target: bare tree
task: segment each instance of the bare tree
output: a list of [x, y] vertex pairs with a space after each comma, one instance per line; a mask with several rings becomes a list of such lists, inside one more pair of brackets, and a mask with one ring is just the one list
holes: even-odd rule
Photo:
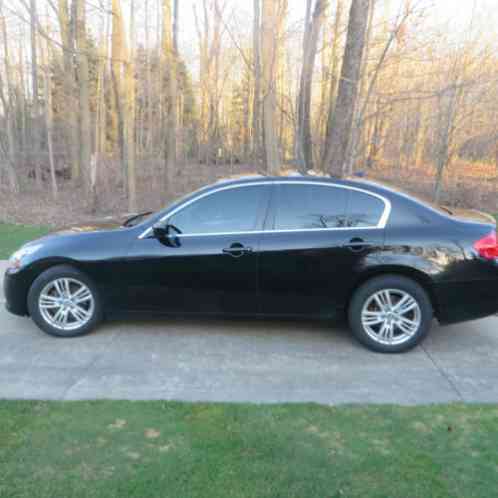
[[450, 160], [450, 149], [453, 136], [457, 99], [457, 88], [453, 86], [442, 92], [438, 99], [439, 112], [438, 115], [437, 141], [436, 160], [436, 177], [434, 191], [434, 202], [439, 203], [441, 199], [443, 174]]
[[368, 19], [370, 0], [352, 0], [349, 22], [340, 83], [330, 131], [330, 144], [325, 161], [325, 167], [332, 176], [341, 177], [344, 173], [348, 147], [356, 104], [363, 57]]
[[[223, 31], [223, 13], [224, 5], [220, 5], [219, 0], [202, 0], [203, 12], [203, 23], [202, 28], [194, 5], [194, 13], [199, 42], [200, 64], [199, 70], [200, 88], [200, 151], [204, 161], [208, 164], [212, 161], [213, 152], [217, 155], [220, 128], [219, 123], [220, 119], [219, 106], [221, 94], [220, 89], [220, 65]], [[209, 15], [210, 10], [213, 14], [213, 25]]]
[[[347, 174], [352, 174], [355, 163], [359, 154], [360, 144], [360, 139], [365, 127], [367, 109], [369, 105], [381, 72], [386, 62], [390, 50], [396, 40], [400, 41], [402, 38], [402, 34], [409, 18], [414, 12], [410, 6], [410, 1], [406, 3], [403, 10], [400, 10], [392, 29], [387, 29], [388, 33], [387, 40], [383, 48], [380, 56], [372, 72], [371, 76], [368, 74], [367, 67], [369, 55], [369, 48], [371, 41], [373, 26], [374, 9], [376, 0], [371, 2], [366, 38], [366, 45], [364, 57], [365, 61], [363, 65], [360, 88], [358, 98], [358, 103], [355, 107], [355, 118], [353, 122], [352, 134], [348, 146], [346, 169]], [[399, 62], [395, 67], [395, 72], [399, 66]]]
[[128, 202], [128, 209], [131, 213], [136, 211], [136, 189], [135, 112], [135, 75], [134, 64], [126, 43], [121, 5], [119, 0], [112, 0], [113, 23], [112, 28], [112, 71], [115, 97], [119, 123], [121, 152]]
[[49, 65], [50, 57], [50, 47], [48, 39], [46, 38], [45, 51], [42, 50], [44, 67], [44, 109], [46, 130], [46, 134], [48, 153], [50, 174], [53, 200], [56, 200], [58, 196], [58, 187], [56, 177], [56, 173], [54, 157], [53, 142], [53, 120], [52, 97], [52, 89], [50, 69]]
[[40, 117], [39, 94], [38, 61], [37, 48], [37, 27], [38, 23], [37, 4], [37, 0], [30, 0], [30, 14], [31, 24], [30, 28], [31, 36], [31, 71], [32, 81], [33, 103], [33, 121], [32, 125], [33, 151], [32, 159], [34, 164], [34, 171], [38, 188], [41, 188], [42, 179], [40, 161], [41, 140]]
[[305, 21], [305, 27], [303, 45], [303, 57], [297, 111], [297, 122], [295, 144], [295, 154], [299, 164], [299, 170], [303, 173], [313, 169], [313, 157], [311, 129], [311, 94], [315, 60], [317, 52], [319, 36], [324, 19], [324, 15], [327, 8], [328, 0], [316, 0], [314, 11], [311, 17], [311, 0], [307, 0], [307, 13]]
[[[330, 55], [330, 59], [328, 62], [329, 79], [328, 104], [324, 101], [322, 105], [323, 113], [328, 109], [326, 121], [324, 146], [321, 157], [324, 164], [330, 146], [330, 139], [332, 135], [332, 122], [334, 114], [339, 79], [340, 59], [339, 54], [340, 32], [344, 8], [344, 0], [337, 0], [336, 5], [335, 16], [332, 33], [332, 37]], [[325, 62], [324, 66], [328, 65]]]
[[167, 113], [167, 123], [165, 131], [165, 159], [164, 163], [165, 177], [165, 191], [168, 196], [172, 193], [172, 188], [176, 171], [176, 162], [177, 132], [178, 118], [177, 114], [178, 88], [177, 48], [178, 44], [177, 40], [178, 26], [178, 3], [176, 0], [172, 9], [171, 0], [163, 0], [163, 25], [162, 48], [162, 62], [164, 66], [168, 71], [168, 85], [166, 93]]
[[[361, 160], [369, 166], [368, 175], [414, 186], [440, 200], [481, 207], [494, 206], [496, 117], [498, 61], [485, 17], [475, 8], [472, 25], [456, 46], [452, 35], [425, 29], [430, 9], [413, 0], [403, 0], [396, 20], [388, 3], [371, 0], [306, 0], [292, 4], [306, 20], [301, 47], [299, 24], [287, 23], [287, 0], [253, 0], [230, 10], [231, 0], [194, 0], [195, 23], [199, 44], [198, 56], [180, 57], [178, 46], [180, 0], [15, 0], [4, 1], [0, 16], [1, 65], [0, 72], [0, 188], [12, 190], [37, 184], [60, 193], [71, 178], [79, 198], [90, 199], [92, 211], [111, 209], [123, 201], [131, 212], [140, 204], [154, 209], [144, 187], [159, 170], [161, 180], [155, 188], [157, 195], [180, 193], [226, 173], [265, 169], [275, 175], [287, 159], [297, 158], [302, 172], [323, 167], [337, 177], [351, 173]], [[47, 15], [37, 16], [40, 5], [48, 5]], [[117, 200], [110, 196], [120, 188], [125, 192]], [[348, 4], [352, 5], [347, 27], [345, 9]], [[250, 26], [246, 22], [248, 10], [254, 13]], [[126, 4], [126, 17], [120, 10]]]
[[89, 171], [91, 159], [92, 143], [91, 137], [90, 90], [87, 38], [86, 23], [86, 9], [84, 0], [72, 0], [76, 5], [75, 10], [76, 14], [75, 25], [75, 36], [77, 51], [76, 59], [77, 61], [77, 68], [79, 95], [80, 135], [80, 145], [79, 164], [85, 171]]
[[261, 151], [261, 0], [253, 0], [253, 10], [254, 14], [253, 23], [253, 72], [254, 84], [252, 124], [252, 156], [256, 164], [259, 163]]
[[[370, 93], [366, 95], [369, 78], [368, 68], [369, 60], [369, 51], [371, 42], [373, 27], [373, 20], [376, 0], [371, 0], [369, 10], [364, 52], [362, 58], [359, 89], [357, 98], [358, 102], [355, 108], [352, 130], [347, 152], [346, 159], [345, 171], [347, 175], [352, 175], [359, 145], [360, 140], [364, 127], [363, 110], [368, 104], [370, 97]], [[382, 57], [375, 70], [377, 74], [380, 70], [384, 61]], [[375, 73], [373, 78], [377, 78]]]
[[99, 62], [97, 72], [96, 109], [96, 114], [94, 130], [94, 134], [95, 152], [92, 159], [90, 174], [90, 191], [91, 207], [93, 212], [97, 211], [98, 206], [97, 183], [102, 156], [105, 154], [106, 136], [105, 132], [107, 115], [105, 98], [106, 80], [105, 75], [107, 51], [108, 51], [109, 27], [108, 16], [102, 23], [102, 36], [99, 53]]
[[75, 68], [73, 58], [75, 48], [74, 31], [71, 27], [71, 22], [67, 0], [58, 0], [58, 6], [57, 13], [61, 38], [63, 62], [63, 81], [64, 95], [66, 100], [65, 113], [67, 117], [66, 138], [68, 142], [69, 156], [73, 180], [78, 181], [80, 176], [79, 135], [78, 112], [77, 113], [78, 101], [76, 94]]
[[127, 166], [125, 154], [124, 105], [124, 78], [123, 63], [126, 58], [126, 42], [124, 36], [124, 24], [123, 20], [120, 0], [112, 0], [112, 23], [111, 46], [111, 72], [113, 95], [111, 111], [111, 122], [114, 122], [111, 128], [116, 128], [117, 134], [117, 142], [124, 185], [127, 185]]
[[5, 95], [3, 81], [0, 76], [0, 96], [3, 107], [6, 124], [7, 142], [7, 146], [2, 145], [1, 150], [4, 160], [5, 167], [8, 176], [10, 187], [16, 194], [19, 190], [19, 183], [15, 168], [18, 161], [19, 152], [18, 141], [16, 138], [15, 125], [15, 96], [16, 92], [13, 82], [7, 28], [3, 11], [3, 5], [0, 1], [1, 28], [3, 36], [5, 73], [7, 86], [7, 95]]
[[136, 113], [136, 92], [135, 75], [134, 52], [133, 48], [134, 40], [134, 0], [132, 0], [131, 7], [130, 26], [130, 48], [127, 52], [125, 47], [124, 74], [124, 132], [125, 156], [127, 167], [127, 178], [128, 210], [131, 212], [137, 212], [136, 179], [136, 129], [135, 125]]
[[276, 122], [275, 118], [277, 101], [276, 100], [276, 78], [278, 59], [278, 49], [279, 41], [278, 36], [279, 28], [279, 24], [283, 22], [283, 4], [274, 0], [263, 0], [262, 19], [262, 66], [263, 88], [263, 127], [264, 149], [264, 160], [266, 171], [270, 174], [276, 174], [280, 167], [280, 156], [276, 130]]

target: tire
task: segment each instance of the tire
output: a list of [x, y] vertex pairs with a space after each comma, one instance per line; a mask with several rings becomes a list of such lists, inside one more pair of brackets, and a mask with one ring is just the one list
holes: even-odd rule
[[[30, 288], [27, 299], [28, 309], [31, 317], [38, 327], [47, 334], [58, 337], [75, 337], [87, 334], [95, 328], [102, 318], [102, 304], [96, 287], [92, 280], [83, 273], [67, 264], [48, 269], [37, 277]], [[67, 287], [73, 297], [68, 299]], [[60, 311], [61, 315], [56, 315]]]
[[360, 342], [372, 351], [384, 353], [398, 353], [407, 351], [413, 348], [425, 338], [431, 327], [433, 316], [433, 308], [427, 292], [416, 282], [408, 278], [395, 275], [386, 275], [373, 278], [365, 283], [357, 289], [352, 298], [348, 312], [349, 323], [353, 333]]

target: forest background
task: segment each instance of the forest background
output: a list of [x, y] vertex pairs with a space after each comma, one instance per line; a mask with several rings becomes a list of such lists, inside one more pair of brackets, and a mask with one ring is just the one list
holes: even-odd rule
[[498, 212], [498, 13], [492, 0], [9, 0], [0, 0], [0, 221], [60, 225], [98, 217], [158, 209], [182, 194], [225, 176], [253, 174], [323, 174], [339, 177], [359, 175], [392, 183], [441, 204]]

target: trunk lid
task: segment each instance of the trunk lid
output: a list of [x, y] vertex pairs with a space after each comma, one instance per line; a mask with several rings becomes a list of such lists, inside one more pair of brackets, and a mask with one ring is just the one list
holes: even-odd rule
[[450, 207], [452, 208], [442, 208], [450, 212], [451, 212], [451, 216], [455, 219], [461, 221], [492, 225], [496, 225], [496, 219], [491, 215], [477, 210], [456, 208]]

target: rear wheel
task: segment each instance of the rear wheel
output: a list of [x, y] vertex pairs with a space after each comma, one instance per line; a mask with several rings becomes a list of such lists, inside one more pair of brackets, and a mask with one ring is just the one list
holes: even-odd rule
[[406, 351], [417, 345], [427, 334], [430, 328], [433, 316], [432, 305], [426, 292], [419, 284], [412, 280], [404, 277], [391, 275], [375, 278], [367, 282], [356, 291], [351, 302], [349, 310], [349, 321], [353, 332], [359, 341], [374, 351], [388, 353], [394, 353]]
[[48, 334], [60, 337], [73, 337], [83, 335], [91, 331], [101, 319], [101, 305], [95, 285], [87, 276], [72, 267], [63, 265], [51, 268], [40, 275], [34, 282], [28, 295], [28, 307], [31, 317], [40, 328]]

